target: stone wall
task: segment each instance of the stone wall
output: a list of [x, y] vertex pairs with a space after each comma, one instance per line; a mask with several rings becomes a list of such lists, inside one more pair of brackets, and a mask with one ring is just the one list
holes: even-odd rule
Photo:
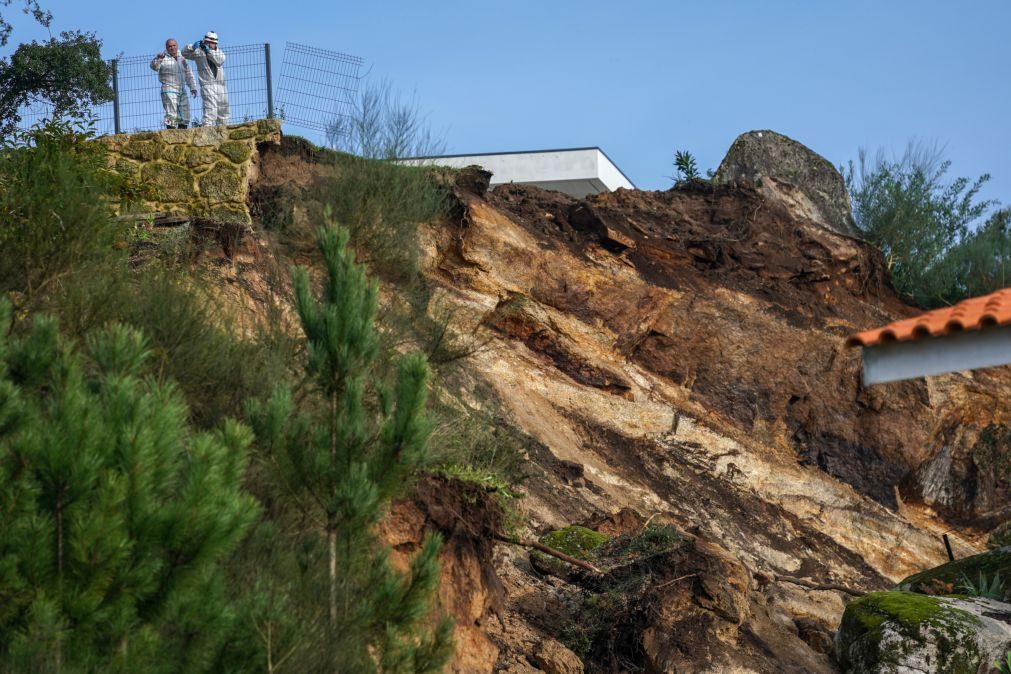
[[250, 223], [250, 218], [246, 202], [250, 179], [255, 178], [258, 142], [280, 143], [280, 120], [261, 120], [232, 126], [169, 130], [107, 136], [98, 140], [109, 148], [109, 166], [118, 173], [137, 179], [146, 190], [144, 202], [119, 205], [119, 213], [162, 213], [203, 217], [225, 222]]

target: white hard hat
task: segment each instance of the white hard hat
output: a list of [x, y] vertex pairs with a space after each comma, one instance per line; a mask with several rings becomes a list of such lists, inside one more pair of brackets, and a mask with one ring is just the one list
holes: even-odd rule
[[218, 35], [213, 31], [208, 31], [205, 35], [203, 39], [208, 41], [212, 41], [217, 42], [218, 40]]

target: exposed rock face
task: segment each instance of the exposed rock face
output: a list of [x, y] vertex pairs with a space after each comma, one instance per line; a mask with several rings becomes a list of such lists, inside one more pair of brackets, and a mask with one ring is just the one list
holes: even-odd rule
[[786, 204], [797, 212], [835, 232], [849, 236], [859, 236], [852, 217], [850, 200], [843, 178], [830, 162], [800, 143], [774, 131], [763, 130], [744, 133], [736, 139], [717, 170], [714, 180], [717, 184], [733, 184], [759, 187], [767, 196]]
[[1007, 521], [1011, 511], [1011, 429], [1000, 416], [1000, 407], [987, 406], [982, 409], [966, 408], [961, 415], [954, 416], [936, 430], [929, 444], [934, 449], [933, 456], [916, 468], [903, 486], [906, 493], [957, 522], [973, 522], [984, 528], [991, 528]]
[[857, 674], [902, 674], [943, 672], [953, 674], [972, 674], [989, 671], [994, 660], [1003, 660], [1011, 645], [1011, 604], [990, 599], [974, 598], [932, 597], [908, 592], [893, 591], [872, 593], [848, 605], [835, 641], [837, 659], [843, 672]]
[[434, 530], [444, 532], [445, 542], [440, 556], [441, 572], [437, 610], [453, 617], [455, 624], [456, 657], [445, 672], [454, 673], [490, 672], [499, 656], [499, 648], [489, 637], [483, 625], [501, 605], [503, 589], [492, 568], [492, 539], [486, 534], [501, 529], [500, 513], [488, 496], [470, 485], [446, 482], [430, 478], [419, 484], [414, 500], [397, 504], [390, 516], [385, 519], [379, 532], [382, 537], [393, 549], [391, 561], [402, 568], [407, 568], [410, 559], [419, 552], [424, 543], [426, 532]]
[[[935, 480], [912, 479], [949, 445], [952, 456], [977, 456], [982, 429], [1008, 418], [1011, 376], [1003, 370], [860, 388], [858, 351], [843, 348], [844, 339], [855, 331], [917, 313], [892, 292], [880, 253], [813, 220], [809, 210], [757, 188], [698, 185], [662, 193], [622, 191], [580, 201], [532, 187], [501, 186], [488, 196], [466, 187], [481, 180], [463, 175], [452, 219], [421, 228], [423, 267], [434, 288], [430, 305], [454, 310], [453, 331], [479, 332], [488, 344], [468, 358], [460, 382], [463, 399], [492, 399], [504, 419], [528, 435], [530, 479], [520, 502], [530, 538], [577, 523], [612, 536], [660, 519], [721, 552], [676, 558], [653, 579], [664, 602], [638, 614], [628, 653], [636, 666], [665, 671], [829, 672], [833, 667], [826, 648], [848, 597], [831, 586], [883, 591], [904, 577], [947, 560], [938, 534], [952, 527], [924, 504]], [[525, 551], [499, 544], [494, 553], [494, 574], [503, 586], [501, 606], [493, 610], [494, 582], [476, 572], [445, 576], [444, 606], [455, 606], [462, 637], [480, 655], [455, 670], [537, 672], [533, 655], [545, 639], [554, 639], [579, 656], [588, 672], [607, 671], [558, 628], [584, 588], [535, 572]], [[264, 155], [264, 184], [279, 185], [292, 174], [320, 180], [294, 152]], [[965, 526], [950, 534], [958, 556], [977, 552], [980, 505], [969, 507]], [[460, 529], [447, 568], [459, 569], [492, 555], [470, 551], [474, 537]], [[967, 475], [962, 501], [978, 503], [982, 471]], [[715, 578], [739, 578], [738, 584], [705, 580], [701, 560], [714, 560]], [[942, 429], [970, 421], [979, 425], [973, 433], [943, 435]], [[433, 527], [438, 518], [426, 514], [414, 524]], [[438, 525], [455, 531], [452, 517]]]
[[553, 639], [543, 640], [534, 654], [534, 660], [545, 674], [583, 674], [584, 670], [582, 661], [571, 651]]

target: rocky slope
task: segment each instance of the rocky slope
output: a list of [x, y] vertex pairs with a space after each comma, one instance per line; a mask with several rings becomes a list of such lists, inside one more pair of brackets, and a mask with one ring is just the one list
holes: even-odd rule
[[[661, 524], [679, 532], [676, 544], [615, 565], [604, 580], [585, 573], [562, 579], [535, 570], [524, 547], [490, 543], [489, 533], [499, 526], [480, 493], [454, 505], [453, 489], [435, 482], [391, 518], [386, 536], [401, 554], [410, 554], [426, 526], [447, 531], [442, 605], [457, 616], [459, 650], [452, 671], [832, 672], [831, 639], [852, 593], [886, 589], [901, 578], [946, 561], [939, 534], [950, 529], [956, 555], [979, 551], [984, 529], [999, 523], [1007, 482], [992, 476], [1007, 452], [1006, 416], [1011, 376], [1003, 369], [865, 388], [859, 382], [859, 353], [842, 345], [850, 333], [915, 313], [891, 289], [880, 254], [860, 241], [817, 224], [782, 179], [763, 186], [690, 184], [665, 192], [620, 191], [579, 201], [537, 188], [505, 185], [486, 195], [481, 174], [470, 170], [457, 178], [454, 216], [422, 227], [423, 268], [434, 287], [430, 308], [451, 309], [457, 333], [486, 333], [487, 345], [468, 358], [460, 393], [463, 399], [493, 398], [504, 419], [528, 435], [530, 474], [520, 506], [530, 537], [578, 522], [613, 536], [642, 534]], [[312, 162], [284, 145], [260, 157], [261, 190], [293, 179], [311, 186]], [[611, 614], [610, 638], [591, 635], [576, 658], [569, 618], [613, 595], [624, 600]], [[631, 591], [613, 579], [646, 578]]]

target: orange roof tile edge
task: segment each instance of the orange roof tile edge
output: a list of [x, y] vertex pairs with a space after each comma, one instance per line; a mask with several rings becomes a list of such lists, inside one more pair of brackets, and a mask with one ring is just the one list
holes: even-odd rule
[[894, 322], [882, 327], [857, 333], [846, 340], [846, 346], [873, 346], [891, 342], [911, 341], [922, 338], [942, 336], [957, 332], [1011, 324], [1011, 288], [1006, 288], [987, 295], [968, 299], [953, 306], [929, 311], [919, 316]]

